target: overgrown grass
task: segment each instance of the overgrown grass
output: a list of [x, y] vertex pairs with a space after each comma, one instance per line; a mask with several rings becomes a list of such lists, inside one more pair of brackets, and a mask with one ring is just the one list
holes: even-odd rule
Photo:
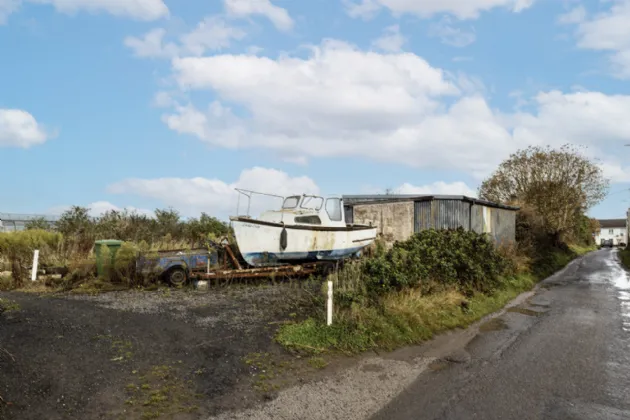
[[630, 269], [630, 248], [626, 248], [619, 251], [619, 257], [623, 266], [628, 269]]
[[509, 280], [505, 280], [501, 288], [491, 295], [476, 293], [470, 298], [453, 288], [441, 292], [423, 295], [418, 289], [411, 289], [390, 293], [384, 297], [378, 306], [353, 305], [350, 309], [336, 311], [334, 324], [329, 327], [318, 320], [311, 318], [300, 323], [288, 324], [282, 327], [277, 336], [278, 342], [289, 348], [308, 353], [321, 353], [332, 350], [347, 353], [357, 353], [372, 349], [383, 349], [390, 350], [400, 346], [414, 344], [430, 339], [436, 334], [455, 328], [464, 327], [499, 309], [521, 293], [534, 287], [535, 279], [530, 275], [524, 274]]
[[578, 256], [584, 255], [590, 252], [594, 251], [598, 249], [596, 245], [591, 245], [587, 246], [581, 245], [569, 244], [569, 249]]
[[[336, 308], [333, 326], [326, 326], [321, 315], [296, 323], [287, 324], [280, 328], [276, 338], [282, 345], [293, 350], [313, 354], [334, 351], [346, 353], [357, 353], [373, 349], [390, 350], [401, 346], [419, 343], [450, 329], [466, 327], [485, 316], [500, 309], [520, 294], [533, 288], [536, 283], [564, 267], [573, 259], [597, 248], [573, 246], [569, 248], [552, 250], [544, 257], [531, 262], [540, 265], [529, 272], [523, 272], [501, 278], [497, 287], [486, 293], [475, 292], [471, 295], [470, 291], [451, 285], [439, 288], [416, 287], [387, 292], [375, 300], [352, 301], [349, 307], [342, 305]], [[361, 289], [361, 274], [355, 265], [345, 273], [338, 273], [333, 279], [344, 287], [340, 292], [342, 298], [355, 289], [349, 286], [356, 284]], [[630, 265], [630, 250], [626, 257]]]

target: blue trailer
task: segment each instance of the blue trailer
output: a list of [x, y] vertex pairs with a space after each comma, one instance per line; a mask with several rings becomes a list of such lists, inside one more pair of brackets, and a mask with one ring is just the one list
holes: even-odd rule
[[150, 253], [144, 253], [139, 255], [136, 261], [136, 273], [146, 277], [161, 278], [172, 285], [180, 285], [184, 284], [199, 273], [207, 273], [218, 264], [218, 255], [216, 250], [200, 249], [194, 249], [192, 250], [177, 250], [161, 251]]

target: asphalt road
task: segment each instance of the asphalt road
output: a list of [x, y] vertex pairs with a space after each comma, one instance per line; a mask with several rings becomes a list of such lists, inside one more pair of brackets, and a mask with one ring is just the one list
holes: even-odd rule
[[467, 345], [465, 355], [454, 360], [435, 363], [432, 370], [420, 376], [410, 387], [374, 416], [373, 420], [442, 419], [478, 419], [613, 420], [630, 419], [630, 276], [620, 267], [615, 250], [604, 249], [590, 254], [570, 264], [566, 269], [544, 282], [536, 295], [527, 302], [486, 326], [478, 336]]

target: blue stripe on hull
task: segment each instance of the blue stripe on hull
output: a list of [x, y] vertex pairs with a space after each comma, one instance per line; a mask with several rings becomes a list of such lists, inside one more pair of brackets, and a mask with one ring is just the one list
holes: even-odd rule
[[243, 254], [243, 258], [248, 264], [252, 266], [267, 265], [277, 263], [297, 261], [337, 260], [349, 257], [363, 249], [365, 247], [357, 247], [353, 248], [338, 250], [314, 251], [309, 252], [271, 253], [266, 253], [262, 252], [258, 253], [249, 253]]

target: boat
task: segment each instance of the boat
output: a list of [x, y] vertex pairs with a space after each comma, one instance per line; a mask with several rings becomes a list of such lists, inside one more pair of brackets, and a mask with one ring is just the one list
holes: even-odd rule
[[[378, 232], [374, 225], [346, 224], [342, 197], [336, 196], [325, 197], [314, 195], [293, 195], [285, 197], [246, 190], [236, 189], [248, 198], [247, 215], [235, 216], [230, 217], [237, 245], [244, 260], [251, 266], [256, 267], [287, 264], [296, 264], [315, 261], [330, 261], [341, 260], [360, 255], [363, 249], [373, 243]], [[256, 219], [248, 215], [254, 193], [283, 199], [279, 209], [265, 211]]]

